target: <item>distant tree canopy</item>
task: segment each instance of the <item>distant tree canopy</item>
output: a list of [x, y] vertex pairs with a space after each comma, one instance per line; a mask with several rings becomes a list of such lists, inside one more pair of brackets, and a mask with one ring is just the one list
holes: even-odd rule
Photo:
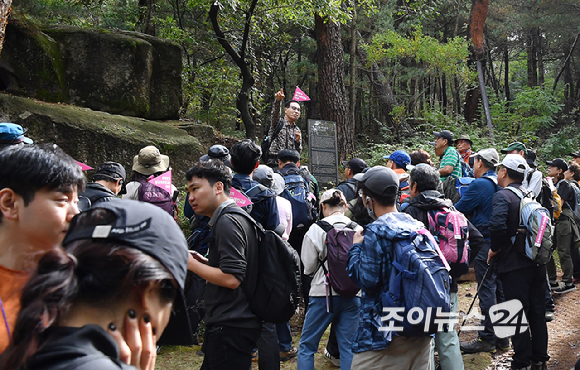
[[[471, 44], [466, 32], [471, 10], [469, 3], [448, 0], [362, 1], [339, 2], [328, 0], [307, 1], [235, 0], [216, 2], [204, 0], [20, 0], [14, 10], [39, 22], [70, 24], [82, 27], [134, 30], [173, 40], [181, 45], [183, 52], [183, 117], [200, 120], [230, 134], [243, 122], [245, 130], [244, 136], [261, 138], [264, 133], [257, 128], [268, 125], [275, 90], [283, 87], [287, 100], [297, 85], [312, 98], [305, 105], [299, 125], [305, 128], [307, 119], [330, 119], [338, 122], [342, 157], [347, 157], [356, 149], [354, 140], [392, 142], [430, 128], [424, 125], [436, 116], [445, 116], [446, 124], [461, 127], [465, 124], [463, 113], [466, 90], [478, 88], [476, 74], [467, 62]], [[494, 124], [497, 130], [507, 130], [511, 134], [536, 136], [537, 132], [549, 126], [577, 122], [580, 102], [580, 6], [576, 0], [498, 0], [490, 3], [483, 33], [484, 50], [481, 57]], [[485, 125], [483, 115], [478, 109], [474, 125]]]

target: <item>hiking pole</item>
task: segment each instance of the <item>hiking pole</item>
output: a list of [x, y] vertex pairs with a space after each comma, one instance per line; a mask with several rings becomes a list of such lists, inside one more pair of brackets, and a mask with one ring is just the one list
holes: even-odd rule
[[478, 285], [478, 288], [476, 294], [473, 299], [467, 312], [459, 329], [457, 333], [458, 337], [461, 332], [462, 328], [467, 320], [467, 318], [472, 309], [476, 299], [477, 299], [480, 290], [495, 260], [495, 256], [491, 258], [487, 268], [481, 281]]

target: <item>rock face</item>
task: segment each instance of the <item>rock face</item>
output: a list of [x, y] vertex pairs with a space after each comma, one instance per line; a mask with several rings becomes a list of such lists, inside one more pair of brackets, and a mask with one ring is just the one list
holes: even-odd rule
[[[156, 145], [162, 153], [170, 156], [170, 165], [173, 170], [173, 183], [182, 186], [185, 182], [185, 172], [208, 150], [210, 142], [215, 143], [217, 139], [211, 127], [201, 125], [194, 131], [203, 132], [208, 144], [202, 145], [199, 140], [178, 127], [180, 121], [166, 121], [162, 123], [138, 118], [115, 115], [67, 105], [46, 103], [0, 93], [0, 122], [14, 122], [28, 129], [27, 135], [37, 143], [56, 143], [67, 153], [77, 160], [95, 168], [104, 161], [115, 161], [123, 164], [127, 171], [128, 177], [132, 176], [132, 160], [142, 147], [149, 145]], [[208, 140], [208, 135], [214, 138]]]
[[26, 96], [50, 102], [62, 102], [111, 113], [157, 120], [176, 119], [182, 102], [181, 75], [182, 65], [180, 48], [177, 44], [140, 33], [120, 31], [114, 34], [105, 30], [96, 31], [67, 26], [38, 27], [16, 18], [11, 18], [6, 30], [6, 38], [0, 61], [0, 89], [13, 94]]

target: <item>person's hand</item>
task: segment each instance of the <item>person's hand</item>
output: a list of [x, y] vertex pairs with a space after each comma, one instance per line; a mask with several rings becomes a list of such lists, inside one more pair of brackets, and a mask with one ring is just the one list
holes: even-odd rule
[[353, 236], [353, 244], [362, 243], [364, 240], [364, 236], [362, 234], [362, 230], [358, 230]]
[[204, 264], [208, 264], [209, 260], [196, 251], [190, 250], [189, 253], [192, 258]]
[[109, 324], [108, 331], [118, 345], [120, 354], [120, 360], [125, 363], [131, 365], [140, 370], [154, 370], [156, 358], [156, 345], [157, 339], [151, 324], [149, 315], [145, 315], [138, 319], [134, 310], [129, 310], [125, 319], [125, 333], [120, 333], [113, 323]]
[[295, 128], [294, 132], [295, 136], [295, 140], [296, 142], [300, 142], [301, 138], [301, 133], [299, 129], [297, 128]]
[[490, 249], [488, 253], [487, 263], [489, 264], [490, 260], [498, 253], [499, 253], [499, 251], [495, 252], [494, 252]]
[[275, 97], [277, 101], [281, 101], [285, 96], [283, 90], [284, 89], [280, 89], [279, 91], [275, 93]]

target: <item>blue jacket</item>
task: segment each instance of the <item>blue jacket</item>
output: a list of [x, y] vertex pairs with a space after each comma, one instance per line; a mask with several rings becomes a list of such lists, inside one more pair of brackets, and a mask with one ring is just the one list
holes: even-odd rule
[[478, 229], [486, 240], [489, 240], [489, 224], [492, 212], [493, 196], [499, 188], [497, 184], [497, 175], [494, 170], [488, 170], [483, 176], [474, 180], [469, 186], [460, 200], [455, 206], [456, 209], [470, 218], [470, 222]]
[[391, 331], [378, 331], [383, 306], [381, 301], [380, 293], [388, 290], [389, 280], [392, 267], [392, 238], [424, 228], [424, 225], [407, 214], [394, 212], [385, 214], [366, 227], [363, 243], [354, 244], [349, 251], [349, 255], [347, 268], [350, 278], [362, 289], [361, 308], [359, 318], [359, 326], [352, 345], [353, 352], [358, 353], [373, 350], [381, 350], [386, 349], [396, 333]]
[[[251, 199], [252, 203], [252, 210], [250, 214], [254, 220], [262, 225], [266, 230], [275, 230], [279, 223], [279, 218], [276, 200], [276, 195], [272, 190], [268, 189]], [[246, 192], [255, 186], [260, 184], [247, 175], [235, 174], [232, 180], [232, 186], [235, 188]]]

